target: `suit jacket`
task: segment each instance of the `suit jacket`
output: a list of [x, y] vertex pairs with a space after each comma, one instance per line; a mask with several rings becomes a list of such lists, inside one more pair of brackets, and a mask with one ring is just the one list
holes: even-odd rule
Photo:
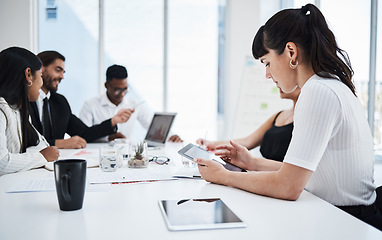
[[[56, 93], [51, 93], [49, 100], [49, 104], [52, 123], [52, 132], [53, 138], [51, 139], [46, 138], [50, 145], [55, 146], [55, 139], [63, 139], [65, 132], [71, 136], [77, 135], [83, 138], [88, 142], [91, 142], [101, 137], [109, 135], [116, 132], [116, 127], [112, 127], [111, 119], [106, 120], [99, 124], [89, 127], [73, 114], [72, 114], [70, 106], [67, 100], [63, 95]], [[39, 114], [36, 102], [30, 102], [30, 114], [32, 123], [41, 134], [43, 134], [42, 124], [40, 120]]]

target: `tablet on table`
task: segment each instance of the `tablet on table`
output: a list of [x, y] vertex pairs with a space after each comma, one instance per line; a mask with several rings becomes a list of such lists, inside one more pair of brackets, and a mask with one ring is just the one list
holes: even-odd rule
[[208, 198], [204, 199], [189, 199], [167, 200], [159, 200], [159, 205], [167, 226], [169, 230], [174, 231], [188, 230], [209, 229], [232, 228], [239, 228], [248, 226], [219, 198]]

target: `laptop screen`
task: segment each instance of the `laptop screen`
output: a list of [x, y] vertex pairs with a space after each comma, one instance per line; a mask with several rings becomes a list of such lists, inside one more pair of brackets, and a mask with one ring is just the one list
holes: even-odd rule
[[155, 142], [159, 143], [164, 144], [166, 140], [173, 122], [176, 115], [176, 113], [155, 113], [145, 138], [146, 141], [151, 142]]

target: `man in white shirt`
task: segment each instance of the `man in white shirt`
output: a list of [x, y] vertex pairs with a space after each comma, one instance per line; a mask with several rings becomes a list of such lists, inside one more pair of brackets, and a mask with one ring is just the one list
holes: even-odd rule
[[[107, 69], [105, 86], [106, 92], [96, 97], [90, 99], [85, 102], [80, 112], [79, 116], [82, 121], [89, 126], [92, 126], [98, 124], [116, 114], [121, 109], [128, 109], [129, 117], [128, 121], [122, 124], [118, 124], [118, 132], [99, 139], [99, 141], [111, 141], [117, 138], [134, 138], [134, 135], [133, 135], [137, 119], [144, 129], [148, 129], [152, 119], [153, 113], [146, 102], [141, 99], [133, 99], [128, 93], [129, 89], [127, 80], [128, 74], [126, 69], [124, 66], [116, 65], [112, 65]], [[169, 141], [178, 142], [182, 141], [179, 136], [174, 135], [169, 138]]]

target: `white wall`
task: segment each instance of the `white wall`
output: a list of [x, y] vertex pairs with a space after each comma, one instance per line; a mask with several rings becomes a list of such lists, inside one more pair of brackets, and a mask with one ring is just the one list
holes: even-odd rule
[[226, 5], [226, 29], [225, 52], [225, 67], [224, 74], [225, 78], [224, 99], [224, 123], [221, 129], [219, 129], [219, 139], [225, 139], [230, 138], [232, 135], [233, 126], [238, 102], [240, 89], [245, 63], [246, 56], [251, 55], [251, 48], [253, 39], [260, 25], [260, 12], [261, 0], [227, 0]]
[[252, 56], [252, 41], [260, 26], [265, 24], [266, 21], [280, 9], [280, 0], [226, 0], [226, 30], [225, 53], [225, 65], [224, 74], [225, 80], [224, 95], [224, 118], [218, 120], [218, 138], [223, 139], [232, 138], [239, 101], [240, 95], [242, 91], [241, 87], [244, 76], [244, 71], [246, 64], [246, 56]]
[[11, 46], [17, 46], [26, 48], [30, 50], [35, 53], [37, 52], [37, 34], [38, 36], [37, 27], [37, 0], [0, 0], [0, 45], [0, 51]]

